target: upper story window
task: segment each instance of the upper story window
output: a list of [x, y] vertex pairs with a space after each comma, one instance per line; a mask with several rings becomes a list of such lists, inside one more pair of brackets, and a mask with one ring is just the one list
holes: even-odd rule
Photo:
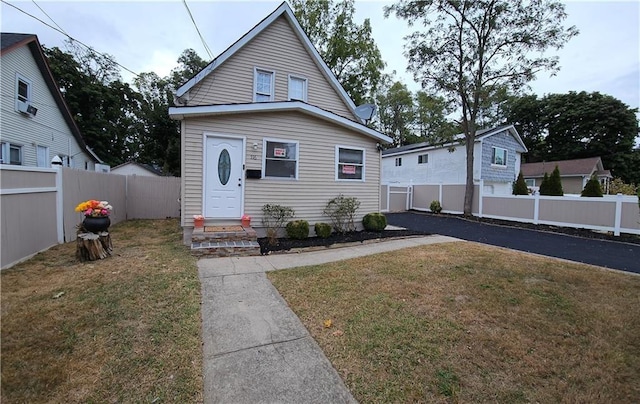
[[336, 146], [336, 180], [352, 180], [363, 181], [365, 178], [365, 153], [364, 149], [340, 146]]
[[254, 102], [266, 102], [274, 100], [274, 82], [275, 72], [273, 71], [263, 69], [255, 68], [254, 71]]
[[507, 165], [507, 150], [499, 147], [492, 147], [493, 154], [492, 155], [492, 159], [491, 161], [492, 165], [505, 166]]
[[15, 89], [16, 97], [16, 108], [21, 111], [20, 106], [21, 104], [25, 106], [30, 103], [32, 90], [31, 81], [27, 79], [19, 74], [16, 74], [16, 85]]
[[298, 179], [298, 142], [289, 140], [269, 139], [265, 139], [263, 145], [264, 154], [263, 169], [263, 177], [270, 177]]
[[397, 157], [396, 159], [395, 157], [395, 166], [402, 166], [402, 159], [401, 157]]
[[18, 165], [22, 165], [22, 146], [8, 143], [0, 143], [1, 153], [1, 158], [0, 163], [5, 164]]
[[427, 164], [428, 162], [428, 154], [421, 154], [423, 155], [418, 155], [418, 164]]
[[307, 102], [307, 80], [306, 78], [290, 75], [289, 76], [289, 100], [297, 100]]

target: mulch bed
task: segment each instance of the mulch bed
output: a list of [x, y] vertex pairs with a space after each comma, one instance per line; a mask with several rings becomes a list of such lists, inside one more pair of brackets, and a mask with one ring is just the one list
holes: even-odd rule
[[297, 240], [286, 238], [280, 238], [275, 245], [270, 245], [266, 238], [259, 238], [258, 243], [260, 244], [261, 254], [264, 255], [274, 252], [284, 252], [293, 249], [297, 249], [315, 247], [331, 247], [332, 245], [339, 244], [359, 242], [364, 243], [365, 241], [381, 239], [396, 238], [429, 235], [430, 233], [408, 230], [385, 230], [380, 232], [370, 231], [362, 231], [339, 234], [334, 233], [329, 237], [324, 239], [317, 237], [311, 237], [301, 240]]

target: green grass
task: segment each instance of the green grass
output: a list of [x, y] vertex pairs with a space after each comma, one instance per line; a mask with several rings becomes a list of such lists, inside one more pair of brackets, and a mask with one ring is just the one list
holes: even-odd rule
[[[448, 243], [410, 249], [324, 265], [272, 272], [268, 276], [320, 345], [359, 402], [637, 402], [640, 394], [640, 277], [472, 243]], [[333, 320], [330, 329], [323, 325], [326, 319]]]
[[180, 228], [176, 220], [139, 220], [125, 222], [111, 228], [114, 249], [113, 256], [101, 261], [82, 263], [75, 261], [75, 243], [60, 245], [38, 255], [30, 260], [2, 273], [2, 401], [6, 403], [19, 402], [167, 402], [178, 403], [202, 401], [202, 368], [200, 322], [200, 287], [195, 259], [181, 243]]

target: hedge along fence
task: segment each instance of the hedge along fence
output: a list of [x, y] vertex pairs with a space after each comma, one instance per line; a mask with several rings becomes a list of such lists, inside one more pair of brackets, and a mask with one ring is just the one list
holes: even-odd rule
[[[640, 210], [637, 196], [607, 195], [601, 198], [594, 198], [570, 196], [510, 195], [483, 195], [483, 182], [475, 186], [472, 212], [474, 216], [530, 223], [580, 228], [613, 232], [615, 236], [621, 233], [640, 234]], [[407, 210], [429, 211], [430, 203], [434, 200], [440, 201], [443, 213], [463, 214], [464, 184], [420, 184], [403, 187], [391, 186], [384, 189], [394, 189], [396, 198], [400, 195], [406, 203]], [[391, 192], [381, 192], [382, 197], [388, 199], [381, 201], [381, 206], [396, 207], [395, 211], [402, 211], [402, 201], [393, 201]], [[382, 211], [394, 211], [390, 208]]]
[[76, 225], [82, 221], [82, 214], [74, 211], [76, 204], [91, 199], [108, 200], [114, 209], [110, 217], [112, 225], [127, 219], [151, 219], [171, 217], [179, 217], [180, 178], [172, 177], [157, 177], [125, 176], [116, 174], [102, 173], [63, 168], [58, 169], [12, 166], [0, 166], [0, 216], [2, 233], [1, 244], [0, 267], [4, 269], [54, 245], [76, 240]]

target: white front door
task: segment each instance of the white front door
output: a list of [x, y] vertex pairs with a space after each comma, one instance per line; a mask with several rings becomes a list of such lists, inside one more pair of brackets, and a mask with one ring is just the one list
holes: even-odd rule
[[243, 139], [207, 137], [206, 141], [205, 168], [205, 189], [204, 193], [205, 217], [210, 218], [240, 218], [242, 213], [243, 195]]

